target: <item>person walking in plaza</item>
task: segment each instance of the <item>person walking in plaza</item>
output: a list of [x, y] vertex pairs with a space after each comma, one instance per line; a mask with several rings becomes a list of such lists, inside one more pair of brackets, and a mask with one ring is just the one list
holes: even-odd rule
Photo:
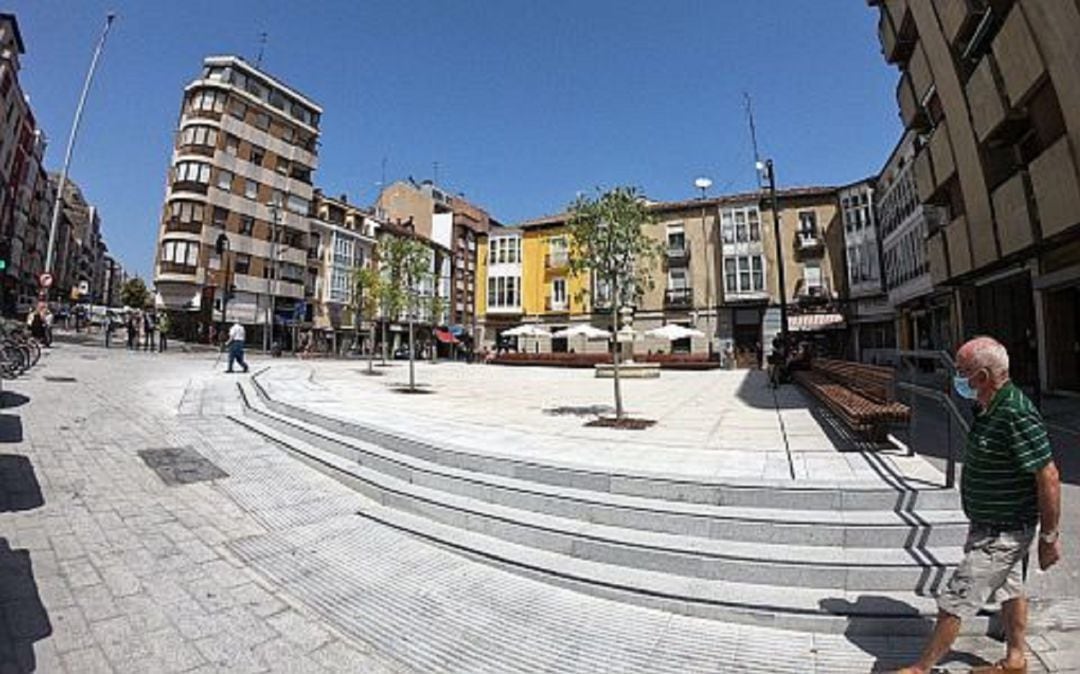
[[143, 319], [143, 350], [148, 351], [154, 351], [154, 317], [152, 312], [148, 311], [144, 311], [142, 315]]
[[228, 363], [226, 372], [233, 373], [233, 366], [234, 362], [238, 362], [246, 373], [249, 369], [244, 358], [244, 348], [246, 337], [245, 328], [238, 322], [234, 322], [228, 333]]
[[938, 599], [939, 610], [934, 630], [917, 663], [899, 670], [897, 674], [926, 674], [949, 651], [963, 620], [973, 617], [992, 597], [1000, 602], [1006, 640], [1006, 656], [995, 664], [971, 670], [983, 674], [1019, 674], [1027, 671], [1025, 634], [1027, 618], [1027, 602], [1023, 587], [1029, 551], [1038, 527], [1037, 561], [1041, 570], [1050, 569], [1060, 558], [1059, 524], [1060, 512], [1060, 480], [1041, 415], [1025, 394], [1009, 378], [1009, 356], [1004, 346], [990, 337], [978, 337], [965, 343], [957, 352], [954, 387], [960, 396], [977, 401], [980, 408], [968, 435], [961, 481], [962, 504], [970, 523], [964, 557]]
[[167, 348], [167, 336], [171, 326], [170, 320], [167, 312], [163, 311], [158, 319], [157, 325], [159, 337], [159, 352], [164, 353]]
[[134, 313], [129, 313], [126, 321], [127, 343], [127, 350], [135, 350], [137, 342], [137, 329], [136, 325], [137, 315]]

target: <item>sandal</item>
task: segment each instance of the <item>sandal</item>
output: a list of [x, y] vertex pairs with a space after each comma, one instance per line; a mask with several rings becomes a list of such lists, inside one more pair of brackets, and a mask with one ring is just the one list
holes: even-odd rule
[[1002, 659], [992, 665], [976, 667], [971, 670], [971, 674], [1027, 674], [1027, 667], [1026, 662], [1019, 667], [1010, 667], [1006, 665], [1006, 660]]

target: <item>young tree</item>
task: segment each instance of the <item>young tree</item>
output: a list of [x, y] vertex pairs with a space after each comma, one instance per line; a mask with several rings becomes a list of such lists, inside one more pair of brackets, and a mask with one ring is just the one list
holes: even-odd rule
[[139, 309], [144, 308], [151, 300], [150, 294], [143, 280], [139, 276], [126, 280], [120, 291], [120, 297], [123, 305]]
[[374, 322], [379, 308], [380, 289], [382, 278], [378, 269], [374, 266], [366, 265], [353, 269], [353, 282], [354, 286], [351, 305], [354, 315], [356, 341], [359, 342], [359, 325], [361, 318], [369, 323], [368, 374], [373, 373], [375, 334]]
[[415, 391], [415, 370], [414, 366], [415, 346], [415, 319], [421, 308], [421, 287], [433, 276], [431, 270], [431, 253], [427, 246], [416, 239], [386, 236], [379, 243], [379, 258], [382, 265], [383, 287], [382, 299], [389, 316], [398, 317], [403, 309], [407, 313], [409, 328], [409, 389]]
[[438, 290], [435, 283], [432, 294], [426, 298], [427, 302], [426, 309], [430, 317], [432, 332], [431, 363], [436, 362], [437, 346], [437, 339], [435, 336], [435, 329], [441, 321], [441, 318], [446, 309], [447, 305], [446, 299], [437, 294]]
[[620, 358], [618, 336], [620, 308], [636, 303], [653, 285], [652, 267], [662, 256], [662, 246], [645, 233], [644, 228], [653, 221], [644, 198], [634, 187], [617, 187], [605, 192], [598, 191], [597, 197], [581, 195], [569, 206], [569, 268], [573, 274], [590, 274], [596, 291], [603, 288], [610, 297], [598, 299], [595, 289], [592, 297], [594, 307], [598, 300], [609, 300], [611, 306], [613, 377], [616, 417], [619, 421], [624, 417], [619, 370]]

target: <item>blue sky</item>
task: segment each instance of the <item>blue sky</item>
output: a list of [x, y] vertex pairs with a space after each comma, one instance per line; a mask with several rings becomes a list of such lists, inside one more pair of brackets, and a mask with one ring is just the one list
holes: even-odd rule
[[107, 10], [118, 12], [88, 105], [71, 174], [101, 211], [108, 244], [125, 266], [145, 275], [151, 270], [159, 214], [183, 86], [198, 73], [204, 55], [234, 53], [254, 60], [260, 31], [268, 33], [263, 67], [324, 107], [317, 186], [366, 206], [376, 195], [385, 157], [387, 179], [432, 178], [438, 161], [438, 182], [484, 207], [506, 224], [561, 210], [578, 191], [624, 183], [638, 186], [656, 200], [694, 197], [693, 179], [702, 174], [714, 179], [713, 193], [734, 192], [757, 184], [742, 92], [752, 95], [761, 152], [775, 159], [779, 185], [844, 184], [878, 171], [901, 133], [893, 92], [897, 75], [881, 59], [876, 36], [876, 11], [852, 0], [637, 0], [459, 0], [286, 2], [275, 0], [16, 0], [8, 10], [17, 14], [26, 48], [21, 79], [41, 126], [50, 137], [47, 166], [58, 171], [82, 79]]

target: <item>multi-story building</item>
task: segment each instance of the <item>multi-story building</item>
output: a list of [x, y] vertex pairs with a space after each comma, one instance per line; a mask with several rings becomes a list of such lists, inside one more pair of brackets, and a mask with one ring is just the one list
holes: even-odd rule
[[[54, 270], [58, 270], [57, 281], [68, 284], [57, 288], [56, 297], [98, 303], [104, 302], [106, 269], [105, 260], [107, 249], [102, 236], [100, 215], [98, 209], [87, 201], [80, 187], [68, 178], [64, 185], [61, 209], [62, 217], [58, 227], [57, 257], [54, 263]], [[53, 173], [50, 177], [53, 192], [59, 187], [59, 176]]]
[[0, 270], [0, 313], [7, 315], [26, 312], [39, 294], [38, 275], [44, 271], [49, 223], [52, 203], [46, 174], [42, 165], [45, 146], [45, 136], [37, 126], [33, 113], [19, 82], [20, 58], [25, 49], [15, 15], [0, 12], [0, 104], [4, 113], [0, 120], [0, 258], [4, 263], [4, 269]]
[[[657, 241], [664, 252], [651, 269], [653, 284], [633, 306], [633, 326], [639, 333], [671, 323], [700, 330], [706, 336], [675, 345], [643, 338], [633, 348], [643, 350], [683, 350], [704, 354], [733, 348], [747, 366], [759, 362], [763, 344], [772, 338], [769, 311], [777, 305], [780, 294], [774, 271], [777, 265], [770, 212], [763, 211], [764, 199], [762, 192], [713, 198], [649, 204], [653, 219], [644, 232]], [[588, 276], [569, 273], [567, 214], [559, 214], [492, 231], [481, 243], [477, 304], [483, 313], [482, 343], [491, 348], [502, 332], [522, 323], [538, 323], [552, 331], [584, 322], [611, 329], [610, 294]], [[842, 265], [843, 240], [834, 188], [800, 188], [778, 192], [782, 224], [782, 247], [793, 330], [807, 332], [844, 327], [834, 304], [844, 288]], [[542, 350], [565, 350], [567, 343], [541, 338], [533, 346]], [[603, 343], [582, 345], [591, 350], [605, 348]]]
[[885, 287], [889, 306], [895, 315], [897, 344], [901, 349], [952, 350], [954, 345], [952, 313], [952, 290], [945, 287], [935, 289], [931, 277], [927, 241], [928, 232], [940, 227], [941, 209], [919, 203], [913, 170], [917, 135], [911, 132], [906, 132], [888, 159], [878, 179], [875, 210], [882, 249]]
[[[351, 343], [361, 325], [362, 314], [357, 313], [357, 305], [363, 298], [354, 297], [356, 270], [374, 263], [374, 249], [379, 224], [368, 211], [348, 202], [346, 194], [334, 199], [316, 189], [309, 248], [316, 261], [318, 276], [315, 285], [313, 326], [317, 329], [330, 331], [334, 345]], [[356, 345], [359, 352], [366, 349], [367, 332], [359, 334], [361, 342]]]
[[[179, 333], [194, 336], [196, 324], [223, 321], [223, 308], [231, 319], [256, 327], [248, 335], [256, 341], [269, 323], [272, 310], [276, 314], [275, 323], [293, 319], [314, 291], [314, 275], [309, 265], [310, 212], [313, 195], [312, 176], [316, 166], [321, 108], [306, 96], [234, 55], [206, 57], [201, 74], [185, 88], [168, 178], [159, 235], [154, 277], [158, 305], [171, 310]], [[220, 256], [215, 247], [222, 233], [228, 242]], [[225, 306], [226, 288], [232, 289]]]
[[874, 179], [865, 179], [839, 189], [838, 196], [844, 231], [848, 294], [845, 300], [850, 342], [849, 353], [857, 360], [874, 361], [885, 356], [884, 352], [896, 349], [894, 312], [888, 301], [882, 263], [882, 247], [876, 215], [876, 191]]
[[1080, 73], [1074, 36], [1080, 33], [1080, 9], [1072, 2], [868, 0], [880, 10], [879, 35], [885, 59], [900, 69], [897, 97], [903, 124], [919, 137], [912, 167], [919, 203], [944, 208], [944, 218], [928, 227], [927, 250], [932, 281], [952, 289], [955, 342], [977, 333], [992, 334], [1010, 350], [1013, 378], [1021, 383], [1062, 390], [1080, 391], [1080, 262]]
[[424, 181], [418, 184], [410, 180], [393, 182], [380, 193], [375, 206], [376, 215], [381, 219], [392, 222], [411, 220], [416, 236], [450, 252], [446, 285], [439, 290], [447, 305], [447, 329], [467, 347], [473, 343], [479, 329], [479, 315], [475, 304], [477, 269], [479, 261], [478, 240], [490, 230], [501, 226], [486, 210], [466, 200], [463, 195], [453, 195], [431, 181]]

